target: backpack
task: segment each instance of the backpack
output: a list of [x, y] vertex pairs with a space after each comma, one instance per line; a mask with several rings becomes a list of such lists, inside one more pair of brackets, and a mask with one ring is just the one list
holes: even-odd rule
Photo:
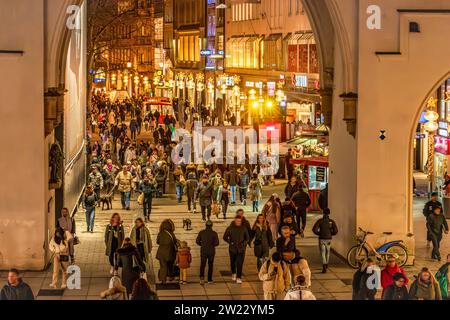
[[442, 298], [444, 299], [448, 298], [448, 269], [444, 270], [443, 271], [442, 268], [436, 273], [435, 277], [440, 286]]

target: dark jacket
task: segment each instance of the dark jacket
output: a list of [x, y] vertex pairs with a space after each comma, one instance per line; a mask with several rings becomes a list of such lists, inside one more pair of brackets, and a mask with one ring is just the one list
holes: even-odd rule
[[320, 194], [318, 198], [318, 203], [321, 210], [328, 208], [328, 187], [324, 188], [326, 189], [321, 190]]
[[407, 287], [405, 286], [399, 287], [394, 284], [392, 284], [385, 288], [382, 298], [382, 300], [408, 300], [410, 299]]
[[228, 171], [225, 175], [225, 180], [228, 182], [229, 186], [236, 186], [237, 184], [237, 174], [235, 170], [230, 170], [232, 171]]
[[290, 230], [295, 232], [295, 234], [292, 234], [291, 232], [291, 238], [294, 239], [296, 235], [300, 234], [299, 228], [298, 225], [294, 219], [291, 220], [294, 220], [290, 223], [288, 223], [284, 221], [279, 225], [278, 232], [281, 236], [281, 231], [284, 226], [288, 226], [290, 229]]
[[294, 216], [296, 215], [296, 209], [292, 201], [288, 201], [287, 203], [286, 201], [282, 203], [281, 210], [281, 217], [283, 218], [285, 215], [290, 214]]
[[301, 189], [300, 190], [293, 194], [291, 199], [294, 203], [296, 207], [305, 210], [311, 205], [311, 201], [309, 195]]
[[156, 258], [161, 261], [167, 261], [165, 262], [175, 261], [176, 257], [177, 246], [176, 245], [176, 238], [174, 234], [168, 231], [163, 231], [158, 234], [157, 239], [157, 243], [159, 246], [157, 252]]
[[193, 198], [195, 197], [195, 193], [197, 190], [199, 184], [198, 180], [193, 178], [189, 178], [186, 182], [186, 187], [185, 185], [187, 197], [192, 199]]
[[[377, 292], [377, 288], [371, 289], [368, 288], [367, 283], [369, 278], [374, 273], [368, 273], [365, 271], [357, 271], [360, 272], [359, 277], [359, 283], [354, 283], [354, 284], [357, 288], [356, 300], [375, 300], [375, 296]], [[356, 280], [355, 278], [354, 281]], [[354, 289], [355, 291], [355, 286]]]
[[122, 268], [122, 280], [123, 284], [126, 288], [128, 293], [131, 294], [134, 283], [139, 279], [140, 273], [145, 271], [145, 265], [136, 247], [132, 245], [127, 246], [117, 250], [118, 256], [118, 266]]
[[333, 236], [334, 236], [338, 233], [338, 229], [336, 224], [335, 221], [329, 218], [328, 215], [324, 215], [321, 219], [317, 220], [312, 229], [313, 233], [318, 236], [320, 240], [331, 240]]
[[152, 179], [154, 180], [149, 180], [148, 182], [142, 181], [140, 182], [139, 187], [139, 191], [140, 191], [146, 196], [152, 196], [155, 191], [156, 193], [157, 188], [157, 184], [156, 180]]
[[427, 218], [427, 227], [429, 231], [435, 234], [441, 234], [444, 230], [448, 231], [449, 229], [445, 216], [442, 213], [438, 215], [434, 214], [430, 214]]
[[284, 190], [284, 192], [287, 198], [292, 198], [293, 195], [300, 190], [301, 190], [301, 185], [297, 182], [293, 187], [289, 181]]
[[215, 255], [216, 251], [216, 249], [215, 249], [219, 244], [219, 240], [217, 232], [213, 231], [211, 226], [207, 226], [204, 230], [200, 231], [198, 235], [196, 240], [196, 244], [200, 246], [201, 248], [200, 252], [202, 257], [203, 256], [208, 256]]
[[274, 247], [274, 243], [272, 237], [272, 233], [270, 229], [268, 223], [265, 229], [263, 229], [259, 226], [255, 226], [252, 230], [251, 239], [251, 243], [253, 240], [254, 248], [254, 255], [258, 258], [269, 257], [270, 249]]
[[286, 246], [285, 242], [285, 238], [281, 237], [276, 240], [276, 248], [278, 253], [282, 254], [286, 252], [295, 252], [296, 248], [296, 246], [295, 241], [291, 238], [288, 244]]
[[209, 182], [206, 186], [202, 183], [201, 182], [198, 186], [196, 193], [196, 197], [199, 201], [200, 206], [210, 206], [212, 203], [213, 192], [213, 188], [211, 184]]
[[243, 224], [237, 227], [233, 221], [230, 226], [226, 230], [222, 239], [229, 244], [229, 248], [230, 252], [237, 253], [245, 253], [246, 247], [250, 240], [250, 236], [247, 229]]
[[85, 194], [83, 198], [83, 204], [84, 208], [91, 207], [95, 207], [98, 200], [99, 200], [96, 193], [93, 193], [90, 195]]
[[238, 187], [246, 189], [248, 186], [250, 181], [250, 177], [248, 171], [244, 171], [246, 172], [240, 172], [237, 177], [238, 179]]
[[17, 286], [13, 286], [9, 283], [4, 286], [0, 292], [0, 300], [34, 300], [34, 296], [30, 286], [21, 280], [19, 280], [19, 284]]
[[427, 217], [434, 212], [434, 209], [439, 207], [440, 208], [442, 209], [443, 207], [441, 202], [437, 201], [428, 201], [425, 205], [423, 209], [423, 214], [426, 218]]

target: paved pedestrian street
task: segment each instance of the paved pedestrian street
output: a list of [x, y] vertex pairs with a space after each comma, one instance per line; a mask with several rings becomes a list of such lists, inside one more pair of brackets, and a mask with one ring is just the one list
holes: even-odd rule
[[[196, 236], [204, 226], [200, 213], [187, 213], [187, 206], [185, 201], [179, 206], [174, 195], [166, 195], [164, 199], [155, 199], [151, 221], [148, 225], [153, 239], [152, 265], [148, 275], [149, 280], [161, 300], [252, 300], [263, 299], [262, 283], [259, 281], [256, 268], [256, 259], [253, 254], [253, 248], [248, 248], [244, 268], [243, 285], [236, 284], [231, 279], [227, 245], [222, 239], [223, 234], [234, 215], [234, 211], [242, 206], [230, 206], [227, 220], [212, 218], [214, 229], [219, 233], [220, 245], [215, 258], [214, 283], [201, 286], [199, 282], [199, 248], [195, 243]], [[126, 235], [130, 232], [134, 219], [143, 213], [134, 196], [131, 211], [117, 210], [121, 207], [117, 194], [113, 205], [115, 209], [108, 211], [97, 210], [94, 234], [83, 232], [86, 228], [83, 212], [76, 215], [78, 235], [82, 243], [76, 247], [76, 264], [82, 269], [81, 290], [65, 290], [62, 295], [50, 296], [46, 295], [51, 281], [51, 266], [46, 272], [25, 272], [24, 279], [31, 286], [38, 300], [98, 300], [102, 291], [108, 288], [110, 267], [104, 251], [104, 230], [113, 212], [119, 212], [124, 222]], [[312, 225], [319, 215], [309, 214], [305, 238], [296, 240], [301, 253], [309, 262], [312, 273], [312, 291], [318, 299], [333, 299], [344, 300], [351, 299], [351, 283], [354, 270], [348, 267], [339, 257], [332, 255], [328, 274], [321, 274], [322, 268], [316, 238], [311, 231]], [[160, 223], [167, 218], [173, 219], [176, 227], [175, 233], [178, 239], [187, 241], [192, 250], [193, 261], [188, 273], [188, 285], [174, 283], [166, 288], [155, 286], [159, 264], [155, 258], [157, 249], [156, 239]], [[426, 247], [424, 222], [421, 213], [424, 199], [415, 199], [415, 214], [416, 244], [418, 254], [415, 265], [404, 268], [411, 279], [423, 266], [427, 266], [435, 272], [441, 264], [428, 258], [431, 249]], [[277, 186], [264, 188], [264, 202], [274, 192], [281, 195], [284, 181], [277, 181]], [[245, 206], [246, 216], [252, 225], [257, 215], [251, 212], [251, 206]], [[192, 220], [192, 231], [182, 230], [184, 217]], [[444, 238], [442, 251], [443, 255], [450, 251], [448, 240]], [[6, 279], [6, 272], [1, 273], [2, 282]]]

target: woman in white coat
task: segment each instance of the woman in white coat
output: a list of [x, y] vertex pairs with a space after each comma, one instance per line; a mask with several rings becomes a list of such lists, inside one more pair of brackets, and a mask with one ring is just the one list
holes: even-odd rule
[[58, 227], [55, 231], [55, 233], [49, 244], [49, 249], [53, 254], [53, 273], [52, 282], [49, 287], [56, 289], [58, 281], [59, 275], [60, 268], [62, 272], [62, 279], [61, 288], [64, 289], [67, 287], [66, 280], [67, 282], [67, 270], [69, 263], [69, 248], [68, 243], [67, 234], [62, 228]]

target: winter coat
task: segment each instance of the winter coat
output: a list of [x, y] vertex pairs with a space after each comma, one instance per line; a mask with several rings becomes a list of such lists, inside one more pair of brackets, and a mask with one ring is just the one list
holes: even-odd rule
[[133, 185], [133, 177], [130, 171], [125, 173], [122, 171], [117, 174], [115, 181], [115, 185], [119, 186], [118, 187], [118, 191], [121, 192], [131, 192]]
[[229, 186], [236, 186], [237, 184], [238, 177], [236, 171], [232, 170], [230, 171], [228, 171], [225, 175], [225, 179], [228, 183]]
[[[291, 232], [291, 236], [294, 240], [296, 235], [300, 234], [300, 229], [299, 231], [298, 225], [295, 221], [294, 219], [291, 223], [283, 222], [279, 225], [278, 232], [280, 235], [280, 236], [282, 235], [282, 231], [281, 231], [284, 226], [288, 226], [290, 228]], [[294, 234], [292, 234], [292, 231], [294, 231]]]
[[178, 249], [176, 256], [176, 261], [180, 269], [187, 269], [189, 268], [192, 261], [192, 257], [189, 246], [186, 248], [182, 248]]
[[286, 198], [288, 198], [292, 199], [292, 197], [297, 191], [301, 190], [301, 186], [298, 182], [294, 185], [292, 185], [289, 181], [284, 190], [284, 191]]
[[296, 256], [293, 260], [287, 262], [288, 265], [291, 273], [292, 279], [293, 282], [299, 275], [303, 275], [305, 278], [306, 286], [309, 287], [311, 286], [311, 271], [308, 263], [306, 259], [300, 256]]
[[103, 187], [103, 178], [101, 174], [97, 171], [96, 172], [92, 172], [89, 174], [88, 183], [88, 184], [92, 185], [94, 189], [102, 189]]
[[157, 183], [155, 179], [151, 179], [153, 180], [149, 180], [148, 183], [145, 183], [145, 181], [141, 181], [139, 185], [139, 191], [140, 191], [146, 196], [152, 196], [153, 194], [157, 189]]
[[[141, 257], [144, 262], [148, 265], [149, 265], [149, 256], [152, 250], [153, 245], [152, 244], [151, 235], [149, 230], [146, 226], [142, 226], [140, 229], [140, 242], [138, 242], [144, 244], [143, 245], [145, 257]], [[137, 228], [134, 226], [130, 234], [131, 243], [136, 247], [137, 247], [138, 241], [137, 243]]]
[[223, 186], [219, 186], [217, 192], [217, 194], [216, 201], [220, 203], [222, 200], [227, 203], [229, 203], [229, 195], [230, 191], [229, 188], [224, 188]]
[[423, 214], [426, 218], [427, 217], [433, 213], [435, 208], [439, 208], [438, 207], [442, 209], [443, 207], [441, 202], [437, 201], [433, 201], [429, 200], [425, 205], [423, 209]]
[[286, 295], [284, 300], [316, 300], [316, 298], [313, 294], [307, 287], [295, 286], [294, 288], [288, 291]]
[[134, 283], [140, 278], [140, 273], [145, 271], [145, 266], [140, 256], [137, 248], [133, 245], [129, 245], [124, 247], [117, 250], [118, 256], [118, 266], [122, 268], [122, 280], [123, 284], [126, 288], [128, 294], [131, 294], [133, 287]]
[[254, 252], [255, 257], [260, 258], [269, 257], [270, 249], [274, 247], [274, 243], [272, 237], [272, 233], [270, 230], [269, 225], [267, 222], [264, 229], [260, 224], [256, 224], [252, 230], [251, 238], [251, 242], [253, 242]]
[[397, 273], [402, 273], [405, 278], [405, 285], [407, 285], [409, 281], [405, 274], [404, 269], [395, 264], [395, 266], [393, 267], [386, 266], [381, 272], [381, 285], [383, 289], [384, 289], [393, 284], [394, 284], [393, 276]]
[[237, 178], [238, 186], [242, 189], [247, 189], [247, 188], [249, 184], [250, 178], [248, 172], [249, 171], [241, 171], [240, 173], [239, 171]]
[[19, 283], [15, 286], [14, 286], [10, 284], [9, 283], [4, 286], [0, 292], [0, 301], [7, 301], [7, 300], [11, 301], [15, 300], [19, 301], [30, 300], [34, 300], [34, 295], [30, 286], [24, 282], [20, 279], [19, 278]]
[[237, 227], [233, 221], [230, 226], [226, 230], [222, 239], [229, 244], [229, 251], [233, 253], [245, 253], [247, 245], [250, 241], [250, 237], [247, 228], [243, 224]]
[[261, 183], [259, 179], [252, 179], [250, 182], [249, 187], [248, 185], [249, 197], [250, 201], [260, 201], [262, 198], [262, 187]]
[[177, 239], [173, 233], [166, 230], [164, 230], [158, 234], [157, 239], [157, 243], [159, 246], [157, 252], [156, 258], [161, 261], [166, 262], [173, 262], [176, 260], [177, 244]]
[[439, 285], [432, 275], [429, 284], [424, 283], [421, 279], [419, 274], [419, 276], [412, 284], [410, 288], [410, 296], [412, 300], [442, 300], [442, 298]]
[[[371, 273], [367, 273], [365, 269], [364, 271], [358, 271], [356, 275], [355, 273], [354, 284], [354, 292], [355, 300], [375, 300], [375, 296], [377, 292], [377, 288], [371, 289], [368, 288], [367, 283], [369, 279], [369, 277], [373, 276], [374, 271]], [[357, 281], [355, 284], [355, 280]]]
[[438, 215], [434, 214], [430, 214], [427, 218], [427, 227], [429, 231], [433, 233], [439, 235], [440, 233], [441, 235], [444, 230], [448, 231], [449, 229], [445, 216], [442, 213]]
[[312, 229], [313, 233], [318, 236], [320, 240], [331, 240], [333, 236], [334, 236], [338, 233], [338, 229], [336, 224], [335, 221], [329, 218], [328, 215], [324, 215], [321, 219], [317, 220]]
[[306, 209], [311, 205], [311, 201], [309, 195], [301, 189], [300, 190], [293, 194], [292, 198], [291, 199], [294, 203], [297, 208]]
[[[263, 290], [265, 293], [269, 293], [282, 295], [290, 287], [291, 283], [291, 277], [290, 273], [289, 268], [286, 263], [282, 261], [278, 263], [274, 263], [271, 259], [262, 265], [258, 276], [261, 281], [263, 281]], [[270, 275], [277, 270], [277, 272], [275, 276]]]
[[[112, 252], [112, 243], [114, 235], [115, 230], [113, 226], [110, 224], [108, 224], [105, 230], [104, 239], [106, 248], [105, 253], [106, 256], [109, 256]], [[124, 230], [123, 225], [120, 224], [117, 228], [117, 233], [118, 247], [119, 249], [122, 245], [123, 241], [125, 237], [125, 233]]]
[[286, 239], [282, 237], [281, 237], [276, 240], [276, 244], [277, 252], [280, 252], [278, 253], [282, 254], [286, 252], [294, 252], [296, 248], [296, 246], [295, 241], [291, 238], [287, 245], [285, 243]]
[[282, 203], [281, 210], [282, 217], [288, 214], [290, 214], [294, 216], [296, 215], [296, 210], [295, 206], [292, 201], [286, 201]]
[[200, 206], [210, 206], [212, 203], [213, 192], [213, 188], [211, 184], [209, 183], [206, 185], [202, 183], [200, 185], [199, 183], [196, 193], [196, 197], [199, 201]]
[[82, 203], [84, 208], [91, 207], [95, 207], [97, 203], [98, 199], [99, 201], [97, 194], [95, 193], [93, 193], [89, 195], [86, 192], [83, 197], [83, 201]]
[[408, 291], [408, 289], [406, 286], [398, 287], [398, 286], [394, 284], [392, 284], [385, 288], [385, 289], [382, 296], [382, 300], [409, 300], [410, 298]]
[[211, 226], [207, 226], [205, 230], [200, 231], [198, 235], [195, 243], [201, 247], [200, 252], [201, 256], [206, 256], [215, 255], [216, 251], [216, 249], [215, 249], [219, 244], [219, 240], [217, 232], [213, 231], [212, 227]]
[[195, 194], [199, 185], [199, 183], [197, 179], [189, 179], [186, 181], [185, 192], [188, 198], [192, 198], [191, 199], [195, 197]]
[[324, 188], [326, 189], [321, 190], [320, 194], [318, 198], [318, 202], [320, 209], [324, 210], [324, 209], [328, 208], [328, 187]]
[[278, 202], [274, 201], [272, 202], [267, 202], [263, 208], [262, 213], [265, 217], [266, 221], [270, 224], [278, 224], [280, 223], [282, 219], [281, 214], [281, 208]]

